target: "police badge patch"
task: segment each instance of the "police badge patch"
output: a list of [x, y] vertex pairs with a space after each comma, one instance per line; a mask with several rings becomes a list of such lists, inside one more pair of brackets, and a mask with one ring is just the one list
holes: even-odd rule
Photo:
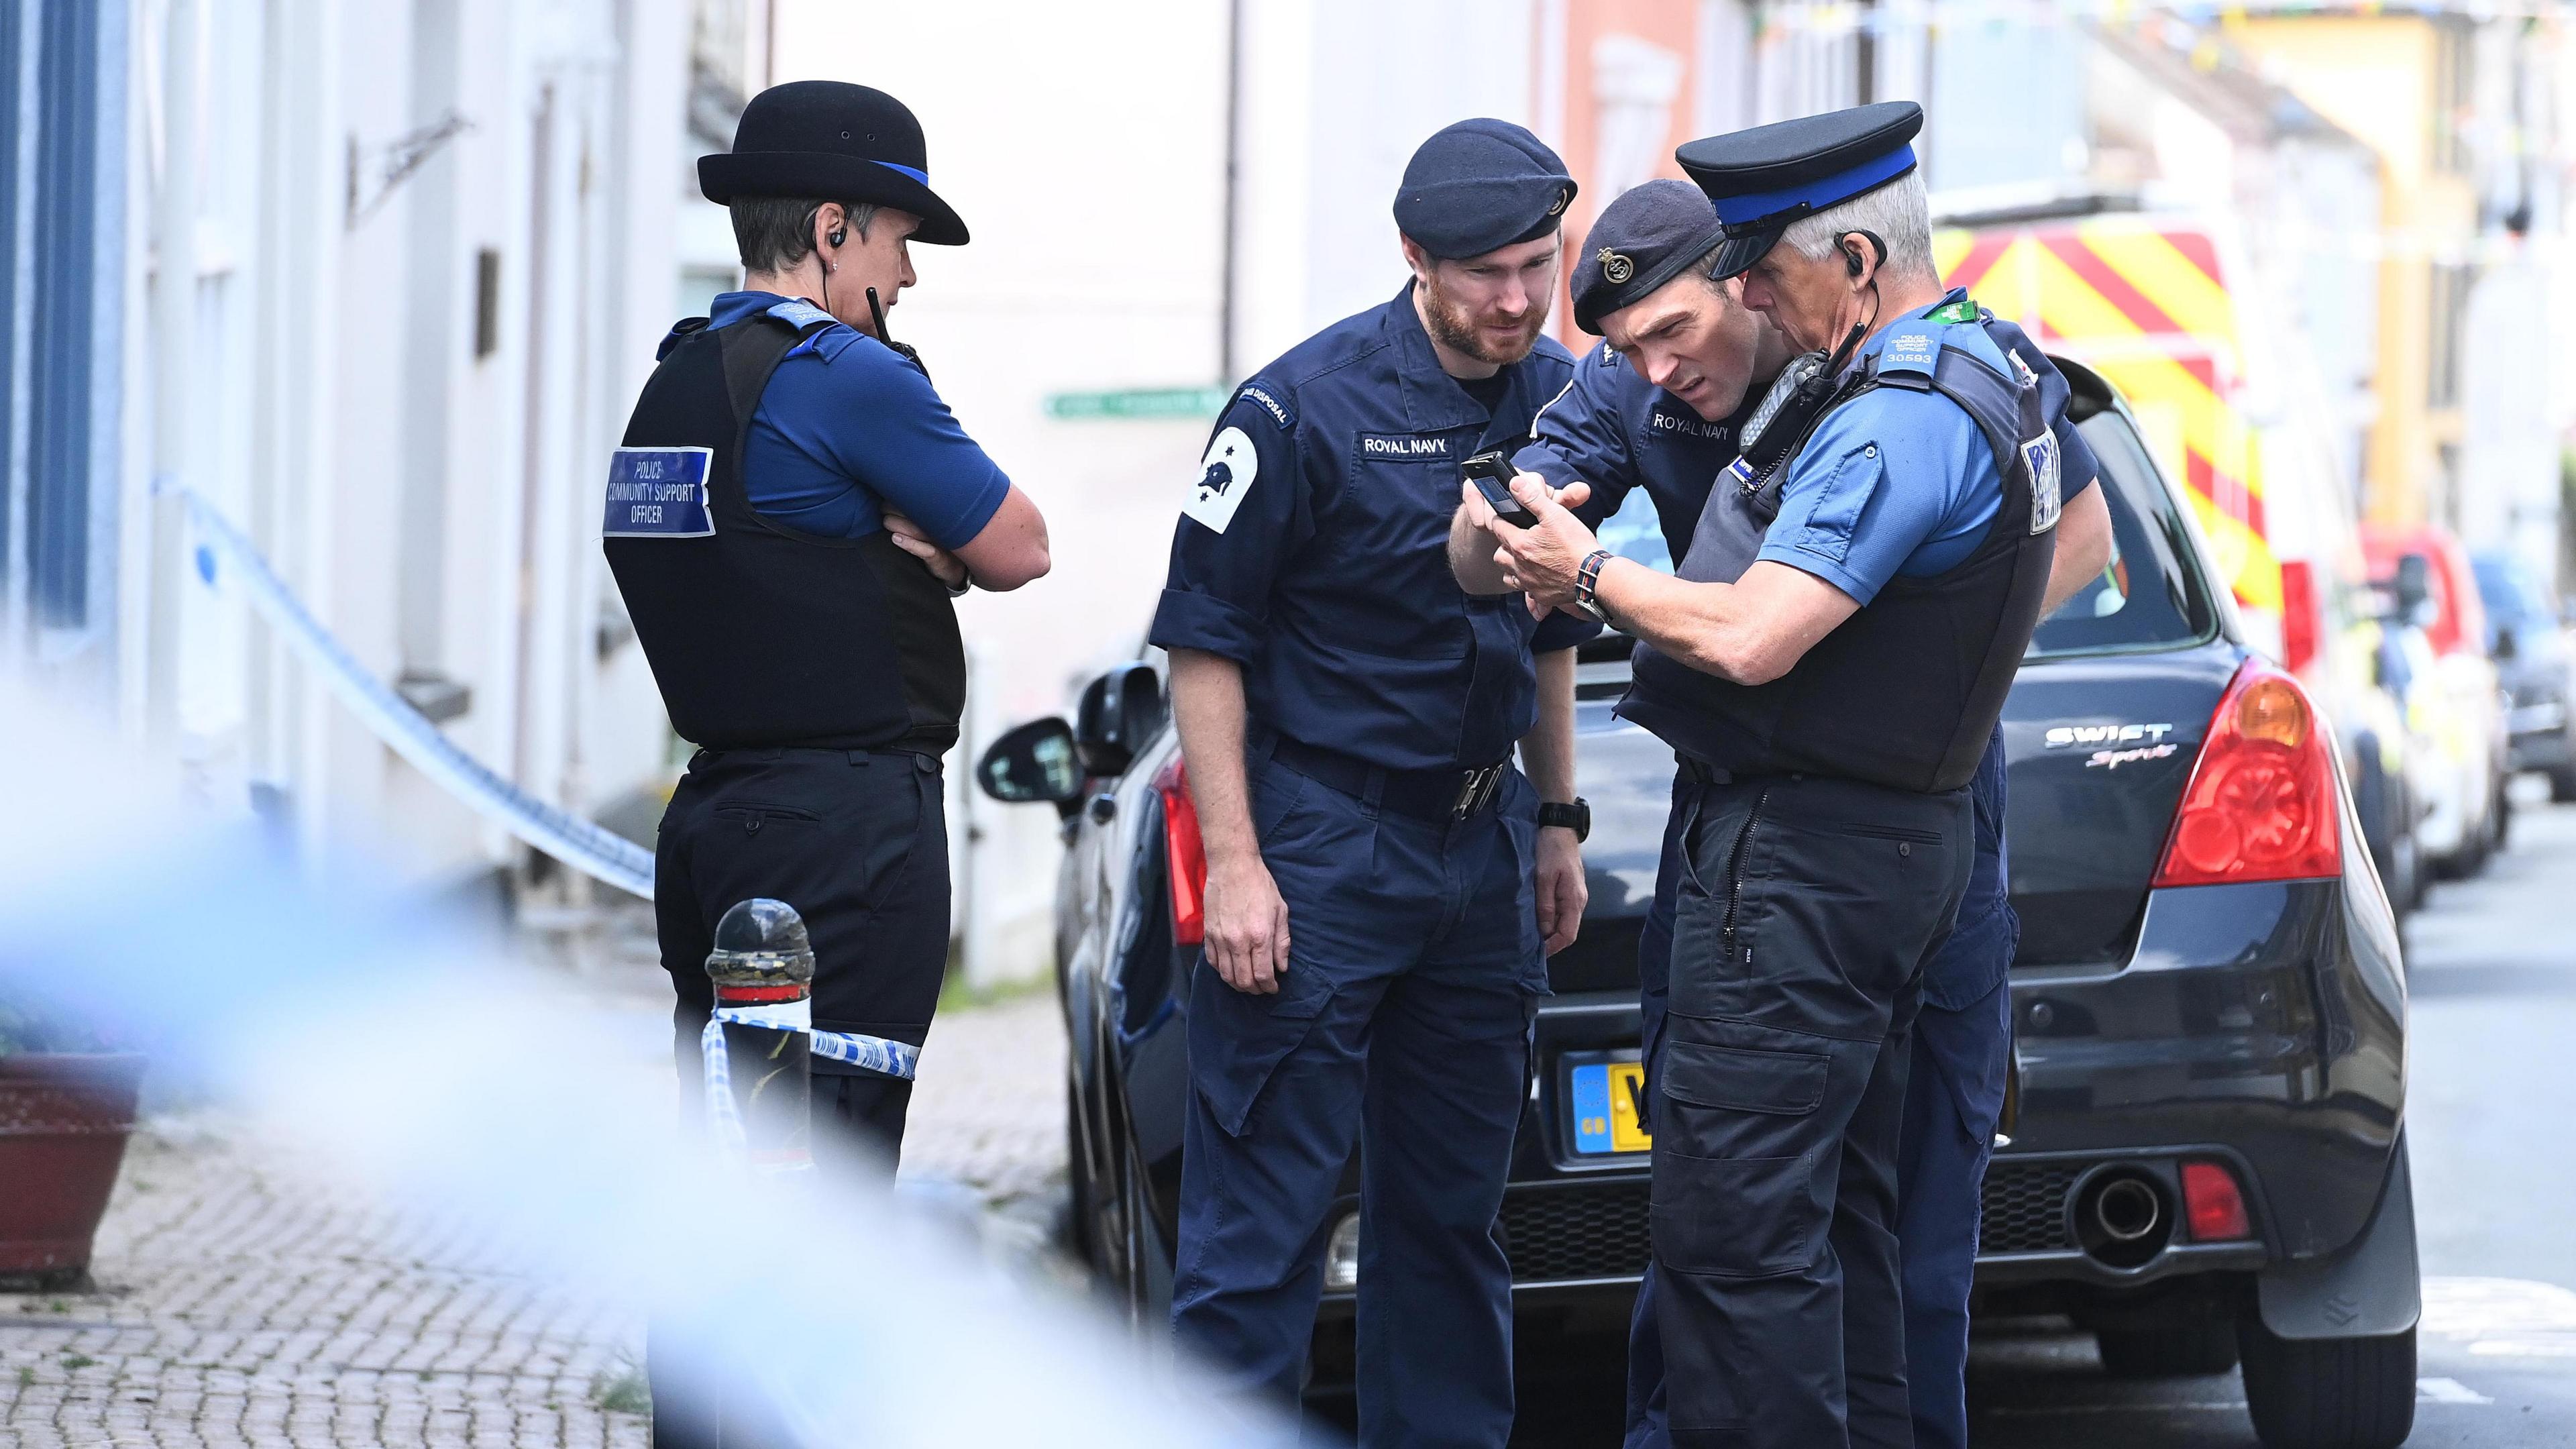
[[1202, 460], [1200, 474], [1183, 513], [1220, 535], [1225, 531], [1258, 472], [1258, 455], [1249, 437], [1242, 429], [1228, 425], [1215, 436]]
[[2023, 442], [2020, 447], [2031, 476], [2032, 499], [2030, 533], [2035, 534], [2046, 532], [2056, 527], [2062, 506], [2061, 489], [2061, 468], [2058, 442], [2051, 430], [2044, 429], [2037, 437]]
[[713, 452], [707, 447], [621, 448], [614, 450], [605, 490], [602, 535], [609, 538], [680, 539], [709, 537], [715, 533], [707, 492], [707, 478]]

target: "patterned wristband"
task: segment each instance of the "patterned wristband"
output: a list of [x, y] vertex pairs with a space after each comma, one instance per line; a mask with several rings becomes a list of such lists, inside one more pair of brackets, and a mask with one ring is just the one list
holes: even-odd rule
[[1596, 549], [1581, 561], [1575, 586], [1575, 596], [1578, 603], [1589, 606], [1594, 605], [1599, 572], [1612, 555], [1605, 549]]

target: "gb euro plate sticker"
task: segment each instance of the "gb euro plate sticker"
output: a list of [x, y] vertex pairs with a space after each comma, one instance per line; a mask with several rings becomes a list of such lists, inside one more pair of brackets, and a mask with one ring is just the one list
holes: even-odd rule
[[603, 537], [661, 539], [712, 537], [715, 531], [708, 502], [707, 477], [713, 451], [706, 447], [630, 448], [614, 450], [604, 498]]
[[2021, 446], [2031, 478], [2032, 499], [2030, 533], [2039, 534], [2055, 528], [2062, 508], [2059, 446], [2052, 430], [2044, 429], [2037, 437], [2026, 441]]
[[1215, 436], [1202, 460], [1200, 473], [1183, 513], [1213, 531], [1223, 534], [1258, 473], [1258, 457], [1250, 437], [1239, 427], [1227, 426]]

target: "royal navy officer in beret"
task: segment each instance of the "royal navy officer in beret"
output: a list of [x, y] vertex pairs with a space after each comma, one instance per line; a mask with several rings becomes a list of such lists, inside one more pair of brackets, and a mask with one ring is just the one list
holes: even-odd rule
[[[1543, 410], [1516, 464], [1551, 485], [1589, 484], [1591, 500], [1573, 511], [1589, 523], [1616, 511], [1633, 488], [1647, 491], [1674, 559], [1685, 557], [1697, 529], [1731, 530], [1738, 559], [1751, 563], [1769, 523], [1738, 487], [1711, 493], [1791, 349], [1767, 319], [1740, 306], [1741, 281], [1713, 277], [1725, 229], [1708, 197], [1688, 181], [1658, 179], [1629, 191], [1604, 210], [1569, 269], [1576, 322], [1606, 340], [1582, 359], [1569, 389]], [[1898, 1180], [1909, 1389], [1918, 1446], [1965, 1445], [1964, 1365], [1968, 1302], [1983, 1171], [1999, 1118], [2011, 1047], [2007, 970], [2019, 929], [2005, 892], [2004, 760], [1998, 726], [1971, 785], [1976, 862], [1957, 922], [1924, 968], [1924, 1006], [1916, 1021]], [[2040, 374], [2045, 412], [2061, 444], [2065, 503], [2044, 611], [2054, 611], [2108, 562], [2111, 532], [2088, 446], [2063, 419], [2069, 389], [2039, 348], [2009, 322], [1988, 321], [1989, 334]], [[1649, 1113], [1660, 1064], [1684, 809], [1693, 782], [1678, 775], [1653, 902], [1640, 937], [1640, 1001]], [[1651, 1263], [1639, 1295], [1629, 1349], [1628, 1449], [1666, 1444], [1663, 1360]], [[1480, 525], [1487, 510], [1474, 497], [1461, 511]], [[1467, 557], [1461, 579], [1491, 559]]]
[[1173, 1301], [1177, 1336], [1238, 1388], [1293, 1402], [1303, 1380], [1340, 1180], [1355, 1143], [1364, 1144], [1357, 1317], [1360, 1441], [1375, 1445], [1502, 1445], [1513, 1421], [1510, 1268], [1494, 1231], [1526, 1085], [1529, 1024], [1549, 954], [1573, 940], [1584, 903], [1572, 746], [1572, 644], [1590, 621], [1538, 623], [1518, 598], [1468, 598], [1450, 575], [1445, 550], [1464, 460], [1526, 443], [1533, 414], [1566, 384], [1571, 360], [1542, 330], [1559, 277], [1560, 221], [1576, 187], [1556, 154], [1516, 124], [1471, 119], [1438, 131], [1411, 157], [1393, 206], [1410, 280], [1390, 301], [1330, 326], [1257, 371], [1224, 410], [1182, 510], [1151, 641], [1171, 651], [1173, 703], [1206, 852], [1205, 948], [1187, 993], [1191, 1079]]
[[1735, 528], [1700, 526], [1675, 577], [1614, 556], [1537, 480], [1515, 480], [1537, 526], [1493, 525], [1503, 580], [1541, 607], [1572, 604], [1640, 638], [1625, 714], [1673, 744], [1682, 773], [1668, 1005], [1654, 1114], [1652, 1226], [1670, 1441], [1679, 1445], [1910, 1444], [1896, 1187], [1912, 1030], [1927, 960], [1955, 922], [1975, 868], [1974, 783], [2049, 585], [2060, 510], [2060, 452], [2037, 371], [1997, 341], [1974, 304], [1942, 289], [1931, 256], [1928, 211], [1910, 143], [1922, 124], [1919, 107], [1891, 102], [1687, 144], [1677, 157], [1726, 222], [1711, 274], [1742, 278], [1742, 300], [1815, 358], [1720, 481], [1770, 518], [1748, 563]]

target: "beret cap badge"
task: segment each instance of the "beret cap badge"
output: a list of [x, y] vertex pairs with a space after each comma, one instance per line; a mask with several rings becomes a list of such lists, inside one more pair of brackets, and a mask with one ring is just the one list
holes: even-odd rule
[[1562, 213], [1570, 201], [1573, 190], [1569, 187], [1559, 191], [1556, 198], [1547, 209], [1547, 214], [1552, 216]]
[[1604, 247], [1598, 250], [1596, 259], [1600, 265], [1605, 279], [1614, 285], [1626, 282], [1633, 273], [1633, 262], [1629, 257], [1608, 247]]

